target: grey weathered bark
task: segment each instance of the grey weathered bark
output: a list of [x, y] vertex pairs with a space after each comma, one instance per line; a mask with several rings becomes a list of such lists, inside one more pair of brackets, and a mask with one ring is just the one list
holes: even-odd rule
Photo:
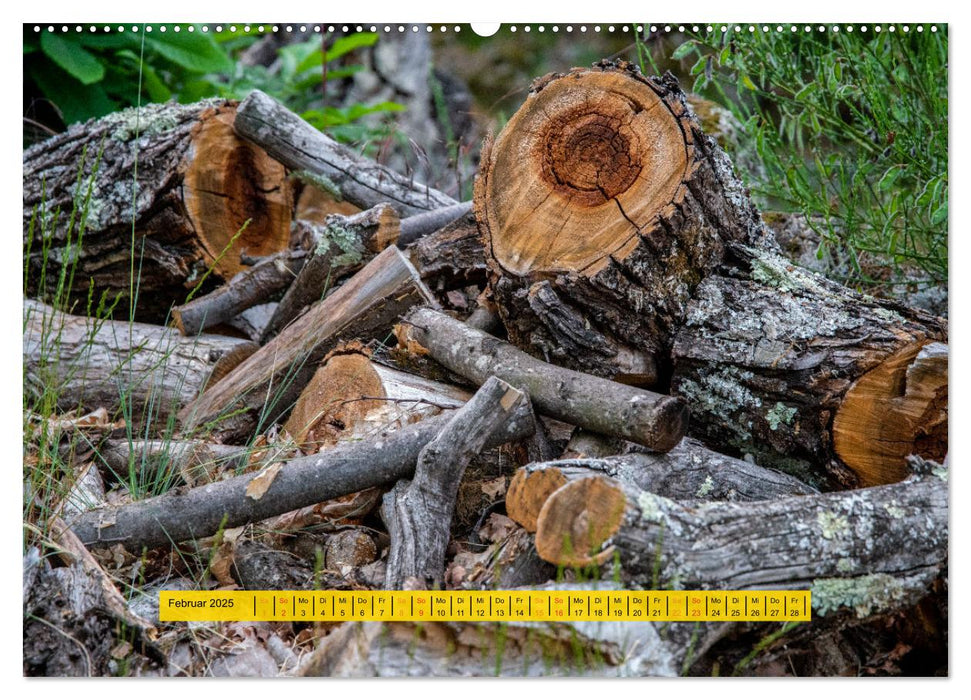
[[205, 386], [230, 370], [256, 351], [257, 345], [247, 340], [203, 334], [191, 338], [183, 337], [174, 329], [139, 323], [130, 323], [66, 314], [33, 300], [23, 302], [24, 322], [23, 351], [25, 393], [36, 397], [46, 394], [55, 396], [59, 410], [66, 411], [82, 406], [91, 409], [103, 407], [114, 415], [125, 403], [127, 416], [136, 421], [162, 418], [179, 410], [194, 399]]
[[538, 356], [603, 377], [624, 376], [647, 386], [654, 377], [640, 368], [667, 361], [671, 337], [683, 321], [694, 287], [721, 262], [727, 242], [740, 241], [761, 245], [775, 245], [724, 152], [701, 129], [685, 105], [685, 96], [671, 75], [656, 80], [642, 76], [632, 64], [603, 62], [591, 69], [575, 69], [566, 75], [552, 74], [536, 81], [528, 98], [491, 145], [484, 147], [475, 191], [475, 209], [493, 276], [492, 288], [512, 342]]
[[401, 231], [398, 241], [399, 247], [406, 247], [416, 243], [433, 232], [445, 227], [470, 214], [472, 207], [471, 201], [454, 204], [438, 209], [404, 218], [401, 223]]
[[307, 173], [310, 180], [319, 180], [325, 190], [336, 190], [342, 198], [364, 209], [383, 203], [390, 203], [403, 217], [456, 204], [455, 200], [436, 190], [412, 181], [396, 172], [360, 156], [329, 138], [261, 91], [255, 90], [239, 105], [234, 126], [238, 134], [265, 149], [270, 155], [290, 169]]
[[244, 311], [256, 305], [267, 302], [290, 285], [303, 267], [307, 256], [303, 251], [285, 251], [262, 258], [250, 268], [237, 274], [216, 290], [172, 309], [172, 316], [176, 326], [184, 336], [192, 336], [208, 328], [228, 322]]
[[915, 592], [917, 582], [929, 583], [946, 566], [948, 541], [947, 468], [935, 467], [933, 472], [900, 483], [846, 492], [786, 497], [754, 502], [677, 502], [603, 476], [567, 482], [548, 499], [540, 514], [536, 539], [538, 554], [548, 561], [570, 566], [607, 561], [616, 552], [626, 583], [650, 588], [715, 589], [735, 590], [812, 588], [814, 610], [824, 613], [839, 606], [838, 592], [842, 591], [845, 604], [868, 585], [878, 585], [872, 596], [892, 600]]
[[711, 451], [695, 440], [686, 438], [667, 454], [653, 454], [640, 452], [599, 458], [583, 458], [563, 459], [528, 465], [519, 469], [510, 484], [506, 497], [507, 514], [531, 532], [536, 532], [538, 518], [543, 506], [552, 494], [569, 481], [596, 476], [610, 478], [666, 498], [720, 501], [749, 501], [768, 500], [784, 496], [813, 494], [817, 491], [791, 476]]
[[390, 589], [400, 589], [407, 579], [417, 579], [422, 587], [437, 588], [443, 583], [445, 552], [450, 540], [450, 528], [459, 486], [469, 461], [484, 449], [487, 439], [518, 411], [529, 408], [529, 400], [523, 393], [492, 376], [464, 406], [456, 411], [438, 435], [424, 447], [418, 459], [414, 477], [410, 482], [400, 481], [384, 497], [382, 515], [392, 537], [385, 584]]
[[911, 453], [940, 461], [947, 452], [947, 348], [947, 323], [916, 309], [862, 295], [795, 266], [776, 254], [745, 247], [733, 247], [724, 274], [710, 275], [699, 286], [687, 309], [686, 322], [674, 338], [672, 392], [690, 401], [693, 433], [722, 450], [753, 454], [758, 463], [783, 469], [821, 487], [872, 485], [900, 480], [908, 475], [905, 459]]
[[[341, 445], [321, 454], [288, 460], [279, 470], [260, 499], [247, 496], [247, 487], [260, 474], [249, 474], [179, 492], [173, 491], [161, 496], [126, 505], [89, 511], [68, 523], [85, 545], [107, 547], [122, 543], [129, 551], [138, 552], [144, 547], [155, 547], [212, 535], [220, 529], [256, 522], [309, 505], [377, 486], [389, 485], [412, 474], [419, 454], [425, 445], [435, 437], [448, 420], [448, 414], [427, 419], [366, 441]], [[527, 437], [534, 429], [532, 412], [527, 410], [518, 413], [489, 439], [488, 447]]]
[[319, 302], [220, 381], [211, 386], [179, 415], [183, 428], [189, 430], [208, 424], [225, 439], [247, 437], [260, 426], [267, 426], [289, 410], [313, 375], [320, 361], [342, 340], [383, 338], [399, 317], [417, 304], [436, 304], [412, 266], [398, 249], [393, 246], [386, 249], [331, 295]]
[[659, 451], [669, 450], [681, 440], [686, 429], [687, 413], [683, 401], [544, 363], [506, 343], [431, 309], [418, 309], [408, 315], [398, 327], [399, 341], [406, 345], [416, 343], [447, 368], [480, 385], [493, 375], [526, 392], [540, 412], [553, 418], [599, 432], [622, 437]]
[[293, 199], [284, 168], [258, 147], [235, 136], [232, 127], [236, 103], [219, 100], [207, 100], [189, 105], [165, 104], [126, 110], [81, 124], [26, 150], [23, 155], [23, 232], [27, 261], [27, 287], [29, 295], [52, 294], [63, 269], [73, 299], [85, 300], [93, 283], [95, 297], [129, 296], [133, 287], [131, 272], [138, 271], [138, 312], [143, 320], [162, 321], [180, 289], [185, 295], [211, 266], [213, 283], [229, 278], [241, 269], [238, 252], [244, 249], [255, 255], [267, 255], [287, 248]]

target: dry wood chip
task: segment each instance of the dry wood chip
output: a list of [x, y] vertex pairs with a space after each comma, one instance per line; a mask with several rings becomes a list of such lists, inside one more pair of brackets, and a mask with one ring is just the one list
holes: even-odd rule
[[248, 484], [246, 488], [246, 496], [255, 500], [259, 500], [266, 492], [272, 484], [275, 479], [277, 474], [284, 465], [282, 462], [277, 462], [267, 466], [256, 475]]

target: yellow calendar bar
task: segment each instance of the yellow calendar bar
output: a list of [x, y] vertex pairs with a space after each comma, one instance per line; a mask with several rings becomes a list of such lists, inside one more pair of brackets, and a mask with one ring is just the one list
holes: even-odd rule
[[335, 621], [358, 620], [400, 621], [547, 621], [552, 622], [609, 620], [616, 621], [807, 621], [811, 619], [810, 591], [614, 591], [577, 590], [567, 591], [160, 591], [160, 621]]

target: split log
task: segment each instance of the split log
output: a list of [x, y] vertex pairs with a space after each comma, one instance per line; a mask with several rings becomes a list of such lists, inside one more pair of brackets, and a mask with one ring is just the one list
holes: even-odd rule
[[192, 336], [208, 328], [231, 321], [235, 317], [253, 306], [266, 302], [290, 285], [303, 267], [307, 255], [302, 251], [285, 251], [263, 258], [250, 268], [239, 273], [218, 289], [172, 309], [172, 316], [176, 326], [183, 335]]
[[[560, 565], [579, 566], [608, 561], [616, 551], [626, 582], [651, 588], [748, 590], [811, 588], [824, 596], [837, 590], [842, 582], [848, 591], [856, 578], [880, 584], [891, 598], [900, 586], [912, 593], [914, 584], [926, 585], [946, 567], [948, 540], [948, 493], [946, 468], [935, 467], [932, 473], [895, 484], [843, 492], [748, 502], [680, 503], [603, 476], [568, 481], [547, 500], [539, 516], [536, 540], [537, 551], [546, 560]], [[825, 612], [832, 599], [824, 603], [813, 592], [813, 608]]]
[[565, 75], [551, 74], [535, 82], [528, 98], [491, 145], [484, 146], [475, 192], [475, 208], [493, 278], [493, 292], [512, 342], [538, 356], [599, 376], [622, 377], [648, 386], [653, 380], [655, 363], [664, 363], [672, 334], [680, 326], [695, 285], [721, 262], [726, 241], [775, 245], [724, 152], [704, 134], [686, 106], [684, 94], [670, 75], [658, 80], [642, 76], [632, 64], [602, 62], [592, 69], [576, 69]]
[[77, 125], [23, 152], [23, 221], [29, 295], [49, 294], [56, 288], [62, 269], [73, 283], [72, 299], [86, 299], [91, 283], [97, 299], [102, 293], [127, 297], [132, 290], [131, 270], [138, 270], [138, 310], [145, 320], [163, 320], [173, 300], [173, 289], [192, 289], [207, 270], [213, 268], [213, 282], [228, 279], [241, 270], [238, 252], [245, 249], [254, 255], [266, 255], [287, 249], [293, 200], [284, 167], [258, 147], [237, 137], [233, 130], [236, 104], [222, 100], [206, 100], [186, 106], [170, 103], [130, 109]]
[[400, 343], [407, 347], [415, 343], [445, 367], [480, 385], [493, 375], [526, 392], [540, 412], [553, 418], [609, 435], [623, 437], [657, 451], [666, 451], [674, 447], [683, 437], [687, 424], [687, 409], [681, 399], [666, 396], [544, 363], [506, 343], [431, 309], [418, 309], [408, 315], [396, 330]]
[[410, 482], [400, 481], [384, 496], [382, 514], [392, 540], [388, 561], [386, 584], [389, 590], [400, 589], [406, 581], [418, 580], [418, 588], [439, 588], [444, 580], [445, 552], [450, 540], [450, 526], [460, 483], [470, 460], [483, 449], [488, 439], [518, 411], [529, 407], [529, 401], [524, 393], [492, 376], [462, 408], [454, 413], [438, 435], [424, 447], [418, 459], [414, 477]]
[[733, 249], [731, 275], [713, 275], [702, 282], [688, 308], [687, 321], [674, 340], [672, 392], [690, 401], [693, 433], [719, 449], [753, 454], [759, 464], [782, 469], [820, 487], [874, 485], [899, 481], [907, 476], [906, 455], [915, 454], [941, 462], [947, 451], [948, 367], [946, 322], [921, 311], [862, 295], [800, 268], [771, 253], [740, 247]]
[[64, 314], [32, 299], [23, 302], [24, 318], [23, 353], [25, 391], [36, 399], [46, 395], [55, 397], [59, 410], [66, 411], [83, 406], [91, 409], [103, 407], [115, 415], [121, 408], [124, 399], [129, 418], [137, 421], [165, 417], [191, 402], [207, 384], [216, 381], [256, 351], [258, 346], [249, 341], [221, 336], [201, 334], [191, 338], [182, 337], [175, 329], [139, 323], [130, 323]]
[[308, 180], [363, 209], [389, 202], [403, 217], [456, 204], [454, 200], [441, 192], [413, 181], [383, 166], [362, 157], [328, 137], [261, 91], [255, 90], [239, 105], [234, 124], [236, 133], [258, 145], [286, 167], [304, 174]]
[[300, 396], [284, 427], [303, 451], [314, 451], [340, 443], [363, 440], [394, 427], [399, 427], [439, 414], [444, 410], [460, 408], [472, 395], [461, 389], [394, 369], [372, 361], [364, 354], [338, 348], [316, 372]]
[[323, 226], [304, 223], [312, 232], [313, 242], [310, 256], [281, 300], [263, 333], [262, 342], [266, 343], [308, 307], [320, 300], [335, 287], [338, 280], [361, 267], [378, 253], [397, 242], [400, 232], [401, 222], [395, 210], [388, 205], [382, 204], [350, 216], [330, 215]]
[[[272, 476], [266, 473], [248, 474], [118, 507], [110, 507], [89, 511], [68, 523], [85, 545], [106, 547], [122, 543], [129, 551], [138, 552], [144, 547], [166, 546], [172, 543], [211, 536], [222, 528], [233, 528], [372, 487], [389, 485], [412, 474], [420, 452], [442, 429], [450, 417], [443, 415], [427, 419], [366, 441], [341, 445], [320, 454], [288, 460]], [[488, 448], [526, 437], [534, 431], [533, 412], [526, 410], [507, 421], [499, 432], [490, 437]], [[246, 495], [251, 482], [259, 479], [258, 485], [269, 485], [260, 497]]]
[[757, 466], [748, 462], [712, 452], [695, 440], [685, 439], [667, 454], [634, 453], [603, 458], [565, 459], [529, 465], [519, 469], [510, 484], [506, 499], [506, 509], [509, 516], [531, 532], [536, 532], [538, 518], [546, 502], [561, 486], [571, 481], [594, 477], [609, 478], [667, 498], [739, 501], [768, 500], [784, 496], [813, 494], [818, 492], [791, 476]]
[[290, 410], [323, 358], [342, 340], [382, 338], [400, 316], [417, 304], [435, 304], [432, 296], [420, 281], [418, 274], [399, 250], [392, 246], [381, 253], [351, 279], [288, 326], [275, 338], [211, 387], [180, 413], [179, 418], [185, 431], [209, 424], [226, 439], [251, 436], [256, 429], [268, 425]]

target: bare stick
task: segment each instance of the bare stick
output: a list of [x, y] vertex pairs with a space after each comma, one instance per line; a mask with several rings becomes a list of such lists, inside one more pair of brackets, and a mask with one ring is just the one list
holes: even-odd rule
[[[444, 415], [427, 419], [365, 441], [340, 445], [324, 453], [290, 460], [281, 467], [262, 496], [257, 499], [247, 496], [247, 488], [260, 474], [249, 474], [125, 505], [89, 511], [67, 523], [87, 546], [109, 546], [120, 543], [133, 552], [186, 540], [210, 536], [223, 527], [236, 527], [373, 487], [391, 484], [412, 474], [421, 449], [438, 434], [450, 417]], [[526, 437], [534, 430], [533, 416], [530, 410], [522, 410], [503, 425], [499, 432], [492, 435], [485, 447], [492, 447]]]
[[491, 374], [527, 392], [540, 412], [553, 418], [605, 434], [624, 438], [658, 451], [668, 451], [682, 439], [687, 425], [687, 409], [684, 401], [545, 363], [532, 357], [508, 344], [434, 310], [419, 308], [408, 315], [398, 329], [400, 343], [414, 342], [424, 348], [438, 363], [478, 384], [483, 384]]
[[305, 172], [322, 180], [323, 189], [334, 190], [342, 198], [361, 208], [366, 209], [383, 202], [391, 203], [403, 217], [456, 204], [456, 202], [445, 194], [403, 176], [390, 169], [362, 157], [328, 137], [261, 91], [255, 90], [239, 105], [234, 125], [236, 133], [265, 149], [272, 157], [292, 170]]

